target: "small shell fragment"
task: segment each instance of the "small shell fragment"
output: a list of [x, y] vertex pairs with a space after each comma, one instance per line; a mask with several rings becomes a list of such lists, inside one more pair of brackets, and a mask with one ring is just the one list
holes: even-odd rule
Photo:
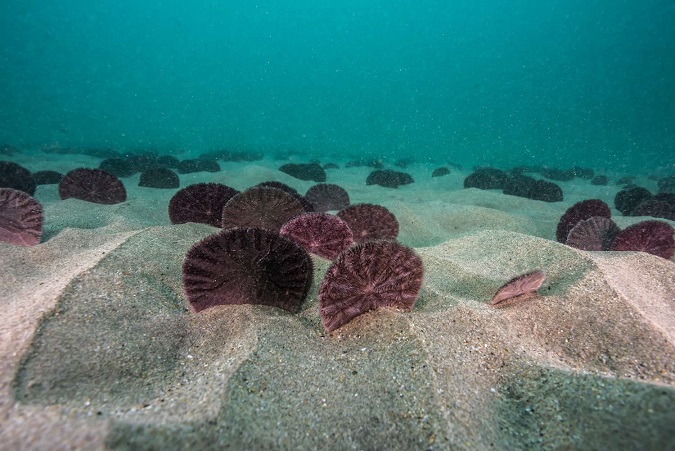
[[539, 269], [531, 272], [515, 277], [502, 286], [497, 292], [492, 299], [491, 304], [497, 308], [512, 304], [515, 298], [524, 299], [535, 293], [542, 284], [545, 279], [545, 273]]

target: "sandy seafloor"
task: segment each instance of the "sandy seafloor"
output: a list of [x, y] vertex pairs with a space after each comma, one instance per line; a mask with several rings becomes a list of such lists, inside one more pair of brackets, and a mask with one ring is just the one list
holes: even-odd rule
[[[383, 310], [367, 313], [329, 335], [322, 330], [316, 291], [329, 262], [315, 257], [314, 286], [299, 315], [261, 306], [222, 306], [192, 315], [181, 287], [181, 267], [186, 250], [195, 242], [218, 230], [202, 224], [170, 225], [166, 208], [174, 191], [137, 187], [138, 175], [123, 179], [129, 200], [119, 205], [99, 205], [72, 199], [61, 202], [56, 185], [39, 186], [35, 196], [44, 206], [46, 221], [43, 243], [30, 249], [0, 243], [0, 449], [210, 449], [659, 449], [675, 449], [675, 263], [646, 253], [583, 252], [555, 242], [555, 227], [564, 210], [581, 199], [601, 198], [611, 206], [618, 186], [591, 186], [588, 181], [557, 182], [565, 192], [565, 202], [547, 203], [461, 187], [466, 171], [431, 179], [432, 165], [406, 168], [417, 182], [394, 190], [364, 184], [369, 168], [329, 170], [327, 182], [346, 187], [353, 203], [368, 202], [384, 205], [400, 220], [399, 242], [414, 247], [426, 266], [420, 299], [411, 313]], [[314, 182], [299, 181], [275, 169], [284, 162], [265, 160], [251, 163], [221, 163], [222, 172], [181, 175], [181, 187], [204, 181], [222, 182], [240, 190], [266, 180], [279, 180], [304, 193]], [[538, 297], [501, 310], [488, 305], [498, 287], [512, 277], [540, 267], [548, 275]], [[12, 158], [32, 170], [98, 167], [99, 159], [76, 155], [41, 155], [39, 160]], [[621, 228], [644, 219], [623, 217], [613, 209], [614, 219]], [[639, 177], [635, 182], [655, 192], [655, 182]]]

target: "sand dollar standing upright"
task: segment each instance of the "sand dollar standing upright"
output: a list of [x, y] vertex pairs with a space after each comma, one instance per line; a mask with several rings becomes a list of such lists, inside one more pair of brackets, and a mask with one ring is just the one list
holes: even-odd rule
[[330, 332], [340, 327], [362, 313], [381, 307], [392, 307], [406, 311], [411, 310], [416, 302], [423, 280], [423, 261], [411, 249], [396, 242], [380, 240], [368, 242], [354, 246], [341, 253], [328, 269], [319, 291], [319, 298], [323, 323], [326, 330]]
[[293, 312], [298, 311], [310, 288], [313, 276], [313, 268], [311, 260], [308, 255], [299, 245], [275, 232], [259, 228], [231, 228], [207, 237], [193, 246], [188, 252], [183, 263], [183, 285], [191, 308], [197, 312], [216, 305], [233, 304], [257, 304], [274, 306]]

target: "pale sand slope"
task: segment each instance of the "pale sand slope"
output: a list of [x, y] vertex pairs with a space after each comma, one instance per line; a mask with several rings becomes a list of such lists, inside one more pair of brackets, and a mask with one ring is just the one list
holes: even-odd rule
[[[190, 245], [218, 229], [196, 224], [169, 226], [165, 208], [173, 192], [137, 188], [137, 177], [125, 179], [130, 199], [124, 204], [104, 207], [74, 200], [59, 201], [54, 187], [40, 187], [36, 196], [46, 206], [47, 241], [30, 249], [0, 244], [0, 298], [5, 306], [0, 314], [0, 448], [152, 448], [157, 449], [231, 447], [449, 448], [577, 448], [666, 449], [675, 437], [675, 263], [642, 253], [583, 253], [552, 241], [558, 216], [574, 201], [597, 196], [611, 202], [615, 187], [590, 187], [586, 197], [577, 185], [569, 190], [578, 194], [557, 205], [473, 190], [460, 191], [462, 175], [427, 182], [414, 172], [417, 184], [397, 190], [364, 186], [365, 168], [328, 178], [347, 187], [353, 201], [383, 203], [400, 219], [402, 243], [415, 246], [426, 267], [422, 296], [411, 314], [382, 310], [364, 315], [329, 336], [321, 328], [316, 291], [329, 262], [315, 258], [314, 287], [300, 315], [260, 306], [223, 306], [195, 315], [188, 313], [181, 285], [181, 263]], [[181, 176], [182, 186], [199, 181], [221, 181], [240, 189], [267, 179], [285, 181], [303, 192], [314, 183], [297, 181], [274, 170], [271, 162], [228, 166], [223, 173]], [[498, 287], [512, 276], [539, 267], [548, 274], [538, 298], [504, 309], [494, 310], [487, 303]], [[642, 218], [616, 218], [622, 228]]]

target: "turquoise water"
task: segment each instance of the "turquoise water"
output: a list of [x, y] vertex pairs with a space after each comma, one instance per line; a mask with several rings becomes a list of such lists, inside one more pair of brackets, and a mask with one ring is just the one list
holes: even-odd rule
[[244, 148], [267, 153], [289, 150], [324, 159], [339, 155], [450, 161], [467, 166], [485, 164], [506, 167], [517, 164], [547, 164], [564, 168], [578, 164], [598, 169], [639, 171], [675, 164], [675, 2], [671, 0], [439, 1], [411, 0], [385, 1], [361, 0], [230, 1], [54, 1], [4, 0], [0, 6], [0, 141], [20, 148], [104, 146], [120, 149], [155, 149], [174, 152], [182, 158], [224, 147]]

